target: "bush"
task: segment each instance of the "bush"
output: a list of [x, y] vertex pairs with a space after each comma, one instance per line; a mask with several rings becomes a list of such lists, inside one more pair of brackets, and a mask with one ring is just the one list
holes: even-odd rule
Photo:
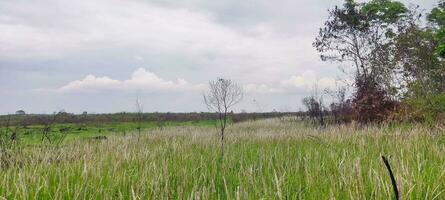
[[325, 107], [324, 109], [322, 98], [317, 98], [314, 96], [310, 96], [303, 99], [303, 104], [307, 109], [307, 114], [314, 124], [317, 123], [318, 123], [322, 126], [326, 125], [325, 124]]
[[369, 78], [359, 77], [356, 81], [356, 85], [357, 89], [354, 95], [352, 103], [353, 117], [354, 120], [360, 123], [379, 123], [387, 120], [390, 115], [395, 109], [397, 107], [397, 103], [391, 99], [387, 93], [373, 78]]
[[445, 122], [445, 94], [433, 94], [435, 95], [423, 96], [416, 96], [407, 98], [402, 101], [402, 105], [400, 109], [397, 114], [398, 119], [403, 121], [418, 122], [422, 122], [430, 124], [437, 123], [441, 123]]
[[341, 124], [346, 123], [350, 123], [352, 120], [352, 109], [351, 100], [347, 99], [349, 100], [347, 100], [343, 102], [339, 102], [331, 103], [330, 108], [331, 114], [333, 118], [334, 123]]

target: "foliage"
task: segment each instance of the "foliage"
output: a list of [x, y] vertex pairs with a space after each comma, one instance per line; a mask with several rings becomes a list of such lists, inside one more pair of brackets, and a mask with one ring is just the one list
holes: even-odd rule
[[[417, 11], [418, 7], [407, 8], [404, 4], [397, 1], [387, 0], [372, 0], [367, 2], [359, 3], [352, 0], [346, 0], [342, 8], [337, 7], [329, 11], [329, 17], [314, 43], [322, 59], [352, 64], [355, 69], [351, 74], [354, 78], [354, 92], [352, 96], [354, 119], [362, 123], [379, 122], [393, 118], [394, 114], [406, 111], [396, 110], [412, 104], [424, 105], [415, 99], [431, 103], [433, 99], [445, 92], [445, 61], [437, 56], [436, 50], [445, 49], [441, 44], [445, 44], [445, 5], [443, 1], [427, 16], [433, 27], [421, 27], [421, 14]], [[420, 115], [426, 116], [431, 111], [421, 108], [418, 112], [427, 112]], [[339, 109], [334, 103], [332, 109]], [[437, 105], [428, 105], [432, 108]]]
[[438, 40], [440, 44], [437, 46], [436, 51], [437, 54], [442, 57], [445, 57], [445, 2], [441, 0], [437, 7], [433, 8], [427, 17], [428, 21], [433, 24], [433, 27], [435, 31], [435, 35]]
[[[373, 0], [363, 5], [361, 9], [362, 13], [366, 16], [366, 20], [371, 24], [381, 24], [378, 26], [389, 26], [392, 24], [396, 23], [409, 12], [403, 3], [397, 1], [385, 0]], [[390, 28], [388, 28], [385, 33], [387, 36], [390, 35], [393, 30]]]
[[311, 119], [313, 123], [318, 123], [322, 126], [326, 125], [325, 124], [325, 107], [324, 109], [322, 98], [317, 98], [314, 96], [308, 96], [310, 97], [305, 97], [303, 100], [303, 104], [307, 109], [307, 113], [310, 119]]
[[[321, 29], [319, 35], [314, 43], [314, 45], [320, 53], [322, 60], [330, 60], [351, 63], [355, 68], [354, 72], [356, 92], [353, 99], [355, 118], [361, 122], [381, 121], [382, 114], [386, 114], [386, 104], [389, 102], [377, 102], [386, 99], [390, 96], [395, 95], [393, 81], [395, 74], [395, 37], [406, 28], [411, 19], [410, 11], [401, 2], [386, 0], [374, 0], [364, 3], [357, 3], [352, 0], [347, 0], [342, 8], [336, 7], [330, 11], [329, 19], [325, 22], [325, 27]], [[363, 111], [374, 111], [379, 113], [367, 113], [367, 116], [357, 116], [363, 114]], [[375, 92], [367, 94], [364, 92]]]
[[26, 115], [25, 111], [21, 110], [18, 110], [18, 112], [17, 110], [15, 114], [18, 115]]
[[408, 97], [403, 100], [401, 104], [401, 109], [398, 111], [397, 116], [399, 120], [413, 122], [424, 122], [432, 125], [439, 124], [445, 122], [445, 94], [435, 94], [426, 97], [424, 96], [414, 96]]
[[390, 99], [387, 94], [385, 90], [381, 89], [377, 83], [372, 79], [366, 79], [360, 76], [356, 82], [357, 86], [357, 90], [354, 95], [352, 103], [353, 117], [356, 121], [363, 123], [383, 122], [392, 111], [395, 110], [396, 102]]
[[[402, 73], [407, 91], [405, 95], [411, 96], [414, 95], [419, 95], [424, 96], [445, 91], [445, 62], [438, 58], [434, 51], [438, 44], [438, 43], [432, 31], [428, 29], [421, 29], [418, 25], [413, 24], [398, 36], [396, 40], [397, 51], [396, 56], [396, 60], [398, 60], [398, 64]], [[418, 85], [415, 87], [412, 85]]]
[[347, 123], [351, 122], [352, 118], [352, 104], [351, 100], [346, 98], [347, 86], [342, 86], [344, 87], [340, 87], [333, 91], [331, 90], [327, 90], [326, 92], [331, 95], [332, 99], [333, 97], [333, 102], [329, 105], [330, 113], [333, 118], [333, 122], [337, 124]]
[[342, 8], [337, 7], [329, 11], [329, 18], [326, 22], [324, 28], [320, 29], [319, 35], [315, 40], [314, 45], [319, 52], [322, 60], [329, 60], [341, 62], [349, 62], [353, 64], [355, 68], [355, 75], [359, 76], [385, 79], [392, 65], [391, 53], [393, 46], [393, 39], [402, 26], [401, 26], [406, 19], [408, 11], [401, 2], [385, 0], [374, 0], [367, 3], [357, 3], [351, 0], [347, 0]]

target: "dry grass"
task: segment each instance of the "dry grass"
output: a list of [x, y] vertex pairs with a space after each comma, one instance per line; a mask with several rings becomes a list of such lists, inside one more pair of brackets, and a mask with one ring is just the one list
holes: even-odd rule
[[208, 127], [173, 127], [153, 130], [144, 134], [138, 141], [138, 135], [116, 136], [110, 137], [106, 140], [92, 141], [81, 140], [60, 146], [19, 146], [13, 153], [14, 158], [10, 166], [0, 171], [0, 196], [10, 199], [390, 199], [393, 194], [389, 178], [380, 158], [382, 154], [389, 157], [400, 188], [402, 199], [445, 199], [445, 137], [421, 127], [398, 128], [384, 127], [373, 127], [358, 129], [351, 127], [330, 127], [323, 129], [315, 129], [298, 122], [274, 120], [264, 120], [237, 124], [228, 129], [225, 155], [221, 159], [217, 131]]

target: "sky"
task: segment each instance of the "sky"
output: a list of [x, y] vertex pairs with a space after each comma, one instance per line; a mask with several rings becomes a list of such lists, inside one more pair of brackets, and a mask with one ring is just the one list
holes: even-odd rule
[[[135, 111], [136, 98], [143, 104], [145, 112], [196, 112], [207, 111], [202, 95], [206, 91], [208, 82], [219, 77], [233, 80], [243, 88], [245, 96], [242, 102], [232, 109], [236, 112], [295, 111], [302, 109], [301, 99], [311, 93], [315, 84], [319, 90], [334, 88], [342, 84], [341, 79], [347, 79], [337, 63], [322, 62], [312, 44], [327, 17], [329, 9], [342, 4], [342, 0], [222, 0], [218, 1], [200, 0], [75, 0], [0, 0], [0, 114], [13, 113], [18, 110], [24, 110], [28, 113], [51, 113], [56, 111], [100, 113], [129, 112]], [[417, 4], [428, 12], [439, 0], [404, 0], [408, 4]]]

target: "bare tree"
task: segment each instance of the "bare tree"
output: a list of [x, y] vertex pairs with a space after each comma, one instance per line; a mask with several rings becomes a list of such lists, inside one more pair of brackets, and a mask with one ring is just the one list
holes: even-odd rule
[[42, 130], [42, 136], [41, 141], [42, 143], [46, 142], [50, 144], [56, 144], [58, 145], [62, 143], [66, 137], [70, 129], [71, 128], [65, 127], [58, 127], [58, 131], [56, 131], [57, 123], [60, 123], [60, 120], [63, 120], [63, 115], [66, 115], [66, 111], [62, 110], [49, 115], [44, 115], [38, 118], [39, 122], [39, 123], [43, 125]]
[[319, 122], [318, 123], [322, 126], [326, 125], [325, 124], [325, 118], [324, 120], [325, 109], [322, 95], [319, 95], [318, 90], [317, 84], [315, 84], [313, 89], [313, 93], [309, 96], [304, 98], [302, 102], [303, 104], [307, 109], [307, 115], [308, 113], [310, 119], [312, 119], [313, 123]]
[[333, 119], [334, 122], [338, 124], [342, 123], [346, 123], [350, 122], [352, 113], [352, 104], [351, 100], [347, 98], [348, 87], [344, 86], [338, 86], [337, 84], [337, 88], [333, 89], [326, 89], [325, 92], [328, 95], [332, 98], [332, 102], [329, 106], [330, 110], [330, 114], [332, 115]]
[[42, 136], [41, 140], [42, 144], [46, 140], [50, 143], [52, 143], [53, 142], [50, 136], [51, 130], [55, 122], [57, 117], [57, 113], [52, 114], [54, 115], [47, 116], [43, 116], [39, 119], [41, 124], [43, 125], [42, 130]]
[[[14, 145], [14, 140], [16, 139], [13, 139], [15, 131], [14, 131], [10, 128], [11, 120], [11, 115], [7, 115], [6, 123], [4, 128], [0, 133], [0, 168], [7, 167], [9, 164], [11, 160], [12, 154], [11, 156], [12, 151], [11, 151]], [[14, 132], [11, 135], [10, 132]]]
[[139, 142], [139, 138], [141, 134], [142, 123], [143, 117], [143, 105], [140, 101], [138, 96], [136, 99], [135, 106], [137, 117], [137, 124], [138, 136], [138, 140]]
[[220, 136], [222, 144], [222, 148], [223, 150], [224, 136], [225, 131], [227, 124], [227, 116], [229, 109], [238, 103], [243, 99], [243, 91], [241, 87], [236, 83], [231, 80], [219, 78], [215, 81], [209, 81], [209, 91], [203, 95], [204, 99], [204, 102], [207, 106], [209, 110], [213, 111], [218, 113], [218, 124], [220, 132]]

